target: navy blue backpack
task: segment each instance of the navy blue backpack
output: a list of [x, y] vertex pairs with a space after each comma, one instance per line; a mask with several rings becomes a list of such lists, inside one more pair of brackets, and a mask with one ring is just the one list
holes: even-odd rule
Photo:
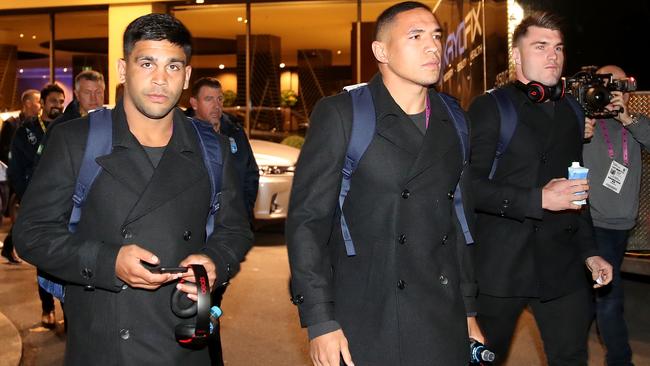
[[[340, 220], [342, 233], [345, 244], [347, 256], [355, 256], [356, 252], [350, 232], [343, 213], [344, 202], [350, 188], [352, 175], [375, 134], [376, 120], [374, 103], [369, 89], [365, 83], [349, 86], [344, 89], [352, 96], [353, 118], [350, 140], [348, 144], [345, 161], [342, 170], [343, 175], [339, 197]], [[469, 158], [469, 131], [464, 117], [464, 113], [454, 98], [443, 93], [439, 94], [453, 121], [460, 140], [464, 162]], [[454, 208], [464, 234], [465, 240], [468, 245], [474, 242], [470, 232], [462, 202], [460, 183], [457, 183], [454, 195]]]
[[[112, 153], [112, 110], [103, 108], [89, 113], [89, 132], [82, 162], [77, 179], [73, 196], [73, 207], [68, 226], [68, 231], [74, 233], [82, 215], [82, 209], [93, 183], [103, 169], [96, 163], [95, 158]], [[220, 144], [216, 134], [211, 126], [193, 118], [191, 122], [199, 140], [205, 166], [210, 177], [211, 193], [210, 211], [206, 223], [206, 242], [214, 230], [214, 222], [216, 214], [219, 209], [219, 200], [221, 188], [223, 162]], [[63, 302], [65, 293], [64, 285], [38, 275], [38, 283], [43, 289]]]

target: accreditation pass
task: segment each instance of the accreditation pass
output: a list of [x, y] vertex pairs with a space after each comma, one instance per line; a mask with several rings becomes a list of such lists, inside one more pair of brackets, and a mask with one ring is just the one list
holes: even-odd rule
[[612, 160], [608, 173], [604, 180], [603, 185], [607, 188], [619, 194], [624, 183], [626, 176], [628, 172], [628, 168], [614, 160]]

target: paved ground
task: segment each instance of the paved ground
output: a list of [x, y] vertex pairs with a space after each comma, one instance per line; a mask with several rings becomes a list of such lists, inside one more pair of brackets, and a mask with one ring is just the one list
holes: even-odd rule
[[[257, 233], [256, 245], [243, 265], [242, 271], [229, 288], [223, 304], [224, 315], [222, 325], [224, 344], [224, 357], [227, 365], [238, 366], [265, 366], [308, 365], [306, 333], [299, 328], [297, 313], [294, 306], [290, 304], [287, 286], [289, 273], [284, 239], [280, 227], [269, 227]], [[65, 344], [65, 336], [61, 323], [54, 332], [40, 327], [40, 305], [37, 294], [34, 269], [26, 264], [16, 266], [1, 263], [0, 270], [0, 312], [10, 319], [19, 331], [23, 344], [21, 366], [48, 366], [61, 365]], [[650, 365], [650, 306], [650, 278], [626, 278], [625, 285], [628, 296], [626, 306], [636, 366]], [[531, 315], [527, 312], [521, 317], [507, 366], [533, 365], [545, 365], [538, 332]], [[590, 339], [590, 365], [603, 365], [603, 352], [593, 328]], [[0, 365], [15, 366], [3, 357], [5, 339], [1, 339], [4, 345], [0, 349]], [[60, 322], [61, 313], [59, 308], [56, 315]]]

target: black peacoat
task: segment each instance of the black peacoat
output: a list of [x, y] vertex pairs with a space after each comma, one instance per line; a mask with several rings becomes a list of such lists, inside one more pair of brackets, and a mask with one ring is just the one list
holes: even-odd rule
[[429, 92], [432, 109], [429, 127], [425, 136], [396, 103], [382, 82], [381, 76], [376, 75], [369, 84], [376, 112], [376, 132], [351, 179], [351, 186], [343, 209], [356, 248], [357, 256], [347, 257], [342, 237], [338, 209], [338, 201], [343, 165], [352, 124], [351, 99], [347, 92], [321, 100], [312, 112], [310, 128], [298, 162], [294, 179], [286, 231], [291, 266], [293, 299], [298, 305], [302, 326], [309, 326], [333, 320], [339, 323], [349, 342], [352, 358], [357, 366], [467, 365], [469, 357], [466, 315], [474, 311], [475, 287], [470, 251], [459, 228], [453, 207], [453, 192], [460, 178], [467, 216], [472, 221], [468, 174], [461, 174], [465, 165], [459, 139], [453, 123], [434, 89]]
[[170, 307], [171, 294], [175, 284], [170, 283], [154, 291], [131, 288], [115, 276], [115, 263], [117, 254], [122, 245], [134, 243], [152, 252], [160, 258], [161, 265], [174, 266], [191, 253], [207, 254], [216, 263], [218, 275], [217, 283], [227, 282], [237, 271], [253, 240], [227, 141], [221, 142], [224, 161], [221, 206], [215, 220], [215, 232], [205, 244], [205, 228], [211, 190], [196, 134], [180, 110], [174, 110], [173, 134], [158, 165], [154, 167], [140, 144], [129, 131], [122, 103], [113, 110], [113, 151], [96, 159], [103, 169], [94, 182], [83, 209], [83, 214], [74, 235], [68, 232], [67, 225], [72, 205], [72, 196], [88, 133], [88, 117], [63, 123], [54, 130], [23, 200], [14, 230], [14, 239], [20, 256], [45, 271], [67, 282], [64, 308], [67, 317], [68, 331], [65, 363], [71, 365], [208, 365], [209, 361], [207, 349], [196, 351], [185, 350], [175, 341], [174, 328], [179, 323], [192, 323], [194, 319], [180, 319], [173, 314]]
[[532, 103], [521, 90], [510, 84], [506, 90], [517, 111], [518, 124], [509, 144], [502, 157], [492, 180], [488, 179], [494, 158], [500, 130], [499, 113], [494, 98], [487, 94], [477, 97], [472, 103], [468, 112], [473, 122], [471, 159], [474, 195], [477, 212], [477, 240], [480, 244], [476, 251], [476, 273], [481, 293], [501, 297], [521, 296], [528, 297], [539, 297], [543, 300], [553, 299], [587, 287], [589, 283], [584, 262], [587, 257], [597, 255], [588, 206], [579, 211], [552, 212], [542, 209], [542, 188], [553, 178], [567, 177], [567, 169], [573, 161], [582, 162], [582, 138], [577, 117], [566, 99], [541, 105]]

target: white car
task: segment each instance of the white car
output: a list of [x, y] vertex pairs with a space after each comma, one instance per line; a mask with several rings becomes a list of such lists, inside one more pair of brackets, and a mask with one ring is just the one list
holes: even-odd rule
[[254, 209], [254, 217], [258, 220], [284, 219], [287, 215], [290, 194], [296, 162], [297, 162], [300, 150], [296, 148], [281, 144], [262, 140], [251, 139], [250, 142], [260, 172], [259, 187], [258, 193]]

